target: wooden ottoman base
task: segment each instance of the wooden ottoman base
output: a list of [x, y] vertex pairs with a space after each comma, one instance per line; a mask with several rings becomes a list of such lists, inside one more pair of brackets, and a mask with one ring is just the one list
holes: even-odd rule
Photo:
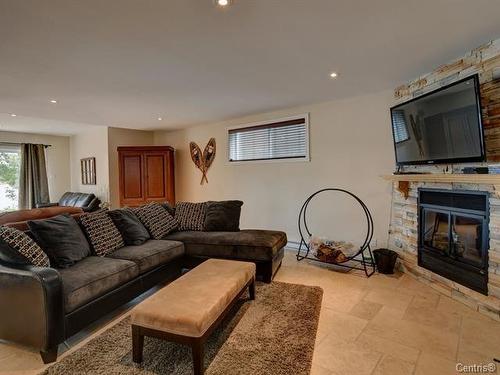
[[240, 298], [248, 288], [251, 301], [255, 299], [255, 278], [252, 278], [242, 289], [219, 316], [215, 322], [211, 325], [201, 337], [186, 336], [148, 328], [137, 325], [132, 325], [132, 339], [133, 345], [132, 349], [133, 361], [137, 363], [141, 363], [143, 358], [143, 345], [145, 336], [157, 338], [190, 346], [192, 350], [194, 373], [196, 375], [200, 375], [204, 373], [204, 345], [210, 335]]

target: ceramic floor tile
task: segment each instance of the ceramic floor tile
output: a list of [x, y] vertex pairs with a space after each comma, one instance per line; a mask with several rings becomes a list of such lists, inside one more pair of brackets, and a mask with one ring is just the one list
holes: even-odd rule
[[364, 300], [360, 300], [349, 312], [349, 314], [366, 320], [370, 320], [374, 318], [378, 313], [383, 306], [381, 304]]
[[345, 343], [341, 344], [332, 337], [328, 337], [316, 348], [314, 353], [313, 362], [329, 370], [336, 375], [345, 375], [349, 374], [364, 375], [371, 374], [382, 356], [381, 353], [363, 348], [355, 343]]
[[391, 275], [386, 275], [376, 273], [369, 278], [369, 288], [377, 288], [396, 289], [398, 288], [403, 277], [404, 274], [398, 273]]
[[313, 362], [311, 369], [310, 375], [332, 375], [332, 372], [329, 370]]
[[[355, 341], [367, 325], [369, 321], [344, 313], [342, 313], [327, 309], [324, 309], [327, 311], [323, 319], [320, 315], [320, 324], [321, 330], [324, 330], [321, 335], [327, 334], [323, 337], [331, 342], [346, 343]], [[322, 340], [318, 343], [322, 344], [324, 340]]]
[[408, 294], [404, 292], [392, 290], [380, 289], [376, 289], [371, 291], [363, 298], [367, 301], [378, 303], [391, 308], [401, 310], [406, 310], [413, 298], [413, 296]]
[[420, 292], [420, 293], [415, 295], [412, 300], [409, 306], [409, 307], [420, 308], [432, 309], [436, 309], [439, 302], [440, 297], [438, 294], [434, 293], [430, 293]]
[[475, 353], [480, 356], [484, 356], [490, 358], [495, 358], [500, 359], [500, 324], [490, 319], [477, 319], [474, 317], [468, 316], [463, 318], [462, 327], [462, 331], [459, 349], [459, 353], [469, 353], [469, 355]]
[[389, 355], [385, 355], [378, 364], [372, 375], [412, 375], [415, 365], [409, 362], [404, 361], [398, 358]]
[[404, 320], [421, 324], [438, 329], [438, 330], [442, 329], [454, 333], [458, 335], [460, 332], [462, 318], [460, 316], [446, 313], [437, 310], [433, 308], [417, 307], [410, 305], [403, 316], [403, 320]]
[[[494, 357], [500, 357], [500, 324], [482, 315], [459, 302], [440, 294], [425, 284], [408, 275], [377, 275], [367, 278], [360, 272], [338, 272], [326, 266], [308, 261], [297, 262], [294, 252], [286, 251], [283, 264], [275, 280], [291, 283], [322, 286], [324, 293], [321, 314], [313, 360], [312, 375], [391, 374], [407, 374], [413, 364], [415, 375], [455, 374], [456, 360], [465, 363], [486, 363]], [[44, 368], [38, 353], [16, 346], [0, 342], [0, 374], [34, 375]], [[98, 334], [119, 321], [126, 313], [124, 309], [112, 319], [84, 331], [78, 340], [68, 340], [72, 348], [59, 357], [65, 357]], [[461, 320], [458, 335], [456, 320]], [[444, 322], [447, 315], [451, 322]]]
[[452, 360], [456, 357], [459, 335], [445, 330], [399, 319], [387, 319], [379, 313], [368, 325], [364, 333], [375, 336], [384, 338], [398, 343], [441, 356], [448, 359]]
[[457, 375], [458, 373], [456, 370], [456, 362], [454, 361], [444, 359], [441, 357], [437, 356], [427, 353], [422, 353], [416, 365], [415, 375]]
[[327, 293], [323, 295], [323, 304], [327, 307], [334, 310], [347, 313], [351, 311], [357, 303], [362, 300], [365, 294], [365, 291], [355, 290], [336, 290]]
[[416, 295], [423, 294], [434, 294], [439, 296], [440, 293], [431, 288], [423, 282], [422, 282], [411, 276], [406, 274], [402, 276], [401, 280], [398, 285], [398, 290], [407, 293]]
[[487, 355], [483, 353], [479, 353], [476, 351], [468, 351], [465, 349], [459, 347], [459, 351], [457, 357], [457, 363], [459, 363], [470, 366], [471, 365], [490, 365], [492, 364], [496, 367], [496, 371], [487, 372], [490, 374], [500, 374], [500, 364], [494, 361], [493, 357]]
[[366, 349], [383, 353], [410, 363], [416, 363], [420, 352], [418, 349], [376, 336], [370, 335], [364, 332], [362, 332], [360, 336], [357, 338], [356, 343], [362, 347]]
[[483, 318], [477, 311], [464, 304], [444, 295], [441, 295], [438, 303], [436, 309], [445, 313], [456, 315], [476, 317]]

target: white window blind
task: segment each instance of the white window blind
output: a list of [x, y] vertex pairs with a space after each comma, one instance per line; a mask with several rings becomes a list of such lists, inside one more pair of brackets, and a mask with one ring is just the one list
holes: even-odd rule
[[308, 140], [307, 117], [303, 116], [299, 118], [290, 119], [228, 130], [228, 146], [229, 162], [235, 162], [280, 159], [308, 159]]
[[5, 142], [7, 143], [0, 142], [0, 153], [20, 153], [20, 151], [21, 147], [20, 144], [11, 143]]
[[405, 115], [403, 110], [394, 110], [392, 114], [392, 120], [394, 139], [395, 143], [403, 142], [409, 139], [409, 136], [406, 121]]

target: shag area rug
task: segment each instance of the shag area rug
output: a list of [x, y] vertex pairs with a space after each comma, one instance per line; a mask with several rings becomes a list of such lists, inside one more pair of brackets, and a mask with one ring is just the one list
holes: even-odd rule
[[[270, 284], [257, 283], [256, 300], [252, 301], [242, 298], [210, 337], [205, 347], [205, 374], [233, 374], [306, 375], [310, 372], [323, 292], [321, 288], [301, 285], [274, 282]], [[152, 338], [145, 337], [143, 362], [140, 366], [132, 362], [131, 353], [131, 329], [128, 317], [89, 342], [84, 346], [47, 369], [43, 375], [99, 374], [108, 375], [129, 374], [146, 375], [166, 374], [179, 375], [193, 374], [191, 351], [189, 347]]]

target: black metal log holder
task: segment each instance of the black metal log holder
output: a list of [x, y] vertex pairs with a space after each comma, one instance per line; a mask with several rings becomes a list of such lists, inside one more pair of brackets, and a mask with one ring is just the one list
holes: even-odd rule
[[[354, 194], [346, 190], [338, 188], [326, 188], [318, 191], [309, 196], [302, 206], [298, 218], [298, 228], [301, 239], [298, 251], [296, 257], [298, 261], [307, 259], [322, 263], [338, 266], [350, 269], [362, 270], [368, 278], [375, 272], [375, 264], [371, 250], [370, 243], [373, 237], [373, 219], [369, 210], [363, 201]], [[366, 219], [366, 225], [367, 229], [364, 241], [357, 252], [353, 255], [347, 257], [345, 261], [341, 262], [326, 262], [310, 255], [310, 250], [309, 241], [312, 235], [307, 224], [306, 216], [309, 203], [314, 198], [325, 191], [333, 191], [343, 193], [348, 195], [355, 199], [363, 209]], [[308, 240], [304, 239], [307, 233]], [[347, 264], [352, 262], [355, 264]]]

